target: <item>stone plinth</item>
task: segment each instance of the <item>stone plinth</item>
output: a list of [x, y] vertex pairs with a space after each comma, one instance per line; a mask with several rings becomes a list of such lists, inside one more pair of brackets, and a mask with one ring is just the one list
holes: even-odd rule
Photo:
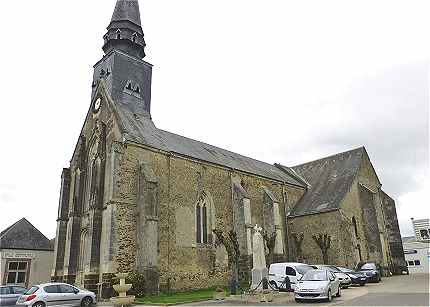
[[263, 281], [262, 283], [263, 278], [269, 279], [268, 278], [268, 270], [267, 268], [263, 268], [259, 269], [254, 268], [251, 272], [252, 276], [252, 283], [251, 288], [252, 290], [257, 289], [263, 289]]

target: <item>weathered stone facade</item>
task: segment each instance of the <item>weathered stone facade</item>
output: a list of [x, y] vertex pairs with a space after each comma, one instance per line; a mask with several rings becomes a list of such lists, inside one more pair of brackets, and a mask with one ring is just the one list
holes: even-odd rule
[[[268, 234], [275, 235], [274, 261], [282, 261], [299, 258], [307, 262], [322, 263], [321, 251], [312, 236], [323, 231], [333, 238], [328, 254], [328, 262], [352, 266], [361, 259], [369, 259], [388, 265], [390, 255], [380, 198], [380, 184], [364, 150], [360, 148], [360, 168], [357, 175], [352, 176], [353, 164], [344, 164], [351, 180], [340, 182], [341, 186], [325, 191], [336, 196], [331, 202], [318, 204], [314, 211], [306, 211], [312, 204], [314, 187], [298, 169], [264, 163], [206, 144], [179, 136], [156, 128], [150, 114], [152, 65], [142, 60], [144, 45], [137, 0], [119, 0], [105, 39], [105, 56], [94, 67], [94, 77], [91, 104], [69, 167], [63, 170], [57, 226], [56, 257], [51, 278], [81, 285], [97, 292], [97, 283], [103, 282], [105, 286], [104, 295], [109, 295], [112, 278], [116, 272], [136, 272], [144, 275], [146, 292], [153, 293], [165, 289], [180, 289], [201, 288], [227, 284], [231, 270], [225, 248], [218, 243], [213, 233], [215, 229], [227, 233], [232, 229], [237, 235], [240, 253], [240, 279], [247, 280], [252, 266], [252, 227], [256, 224], [261, 225]], [[302, 250], [299, 254], [293, 236], [303, 234]], [[300, 214], [296, 214], [299, 207], [307, 209]], [[357, 234], [353, 232], [353, 217]]]
[[[391, 254], [392, 245], [388, 241], [387, 225], [398, 228], [397, 219], [394, 208], [390, 215], [384, 214], [386, 205], [382, 200], [385, 194], [381, 189], [381, 185], [368, 156], [364, 149], [359, 149], [361, 157], [357, 162], [357, 168], [352, 177], [352, 182], [345, 188], [345, 194], [340, 200], [338, 208], [329, 210], [324, 213], [317, 213], [308, 215], [294, 216], [289, 217], [289, 233], [304, 233], [304, 240], [302, 248], [304, 252], [303, 258], [309, 263], [322, 263], [321, 251], [312, 239], [312, 235], [318, 233], [328, 233], [332, 238], [328, 262], [348, 267], [354, 267], [358, 262], [367, 261], [375, 261], [384, 268], [386, 273], [392, 268], [393, 260]], [[326, 158], [331, 161], [347, 159], [353, 151]], [[343, 174], [334, 174], [335, 177]], [[322, 164], [327, 163], [322, 160]]]

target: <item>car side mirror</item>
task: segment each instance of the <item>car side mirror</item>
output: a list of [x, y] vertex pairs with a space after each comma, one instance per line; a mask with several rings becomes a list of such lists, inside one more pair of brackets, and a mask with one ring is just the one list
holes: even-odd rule
[[74, 290], [74, 293], [77, 294], [79, 293], [79, 290]]

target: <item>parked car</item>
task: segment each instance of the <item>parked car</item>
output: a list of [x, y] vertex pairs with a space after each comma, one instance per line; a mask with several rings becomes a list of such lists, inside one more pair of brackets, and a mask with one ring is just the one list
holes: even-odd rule
[[27, 291], [28, 290], [24, 287], [17, 285], [6, 285], [4, 286], [0, 286], [0, 306], [14, 306], [19, 297]]
[[324, 269], [328, 270], [337, 276], [341, 284], [342, 288], [347, 288], [352, 284], [351, 279], [349, 276], [340, 270], [335, 266], [327, 265], [311, 265], [316, 269]]
[[302, 263], [275, 263], [270, 265], [269, 270], [269, 282], [273, 287], [278, 289], [286, 287], [284, 282], [286, 277], [288, 277], [290, 281], [291, 285], [291, 289], [294, 290], [298, 279], [302, 277], [306, 272], [313, 269], [312, 267], [306, 264]]
[[22, 306], [43, 307], [57, 305], [78, 306], [87, 307], [96, 303], [96, 297], [95, 293], [75, 287], [71, 285], [62, 283], [47, 283], [33, 286], [23, 295], [17, 301], [17, 306]]
[[339, 280], [333, 273], [328, 270], [321, 269], [323, 270], [311, 270], [306, 272], [298, 282], [295, 291], [295, 300], [298, 302], [309, 299], [314, 300], [324, 299], [330, 302], [334, 296], [339, 297], [341, 296], [341, 285]]
[[369, 282], [374, 282], [378, 283], [381, 281], [381, 277], [380, 268], [376, 263], [372, 262], [362, 262], [357, 265], [356, 271], [357, 271], [366, 275], [368, 283]]
[[366, 284], [367, 280], [367, 278], [365, 274], [360, 272], [357, 272], [353, 270], [347, 268], [341, 267], [336, 267], [340, 270], [349, 276], [353, 285], [356, 285], [363, 286]]

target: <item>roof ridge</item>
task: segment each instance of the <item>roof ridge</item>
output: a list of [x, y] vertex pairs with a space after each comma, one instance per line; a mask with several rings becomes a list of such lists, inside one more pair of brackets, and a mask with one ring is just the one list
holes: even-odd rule
[[365, 147], [363, 146], [356, 148], [345, 151], [327, 156], [325, 157], [313, 160], [293, 166], [291, 167], [294, 168], [308, 164], [313, 163], [320, 161], [321, 161], [338, 156], [339, 156], [356, 151], [361, 151], [364, 149], [365, 151]]
[[292, 177], [302, 183], [308, 187], [310, 187], [311, 186], [309, 182], [302, 176], [291, 167], [286, 166], [279, 163], [275, 163], [274, 165], [279, 169], [280, 169], [285, 172]]
[[0, 240], [3, 237], [12, 229], [19, 223], [24, 220], [26, 220], [25, 218], [21, 218], [21, 219], [17, 221], [2, 231], [0, 235]]

